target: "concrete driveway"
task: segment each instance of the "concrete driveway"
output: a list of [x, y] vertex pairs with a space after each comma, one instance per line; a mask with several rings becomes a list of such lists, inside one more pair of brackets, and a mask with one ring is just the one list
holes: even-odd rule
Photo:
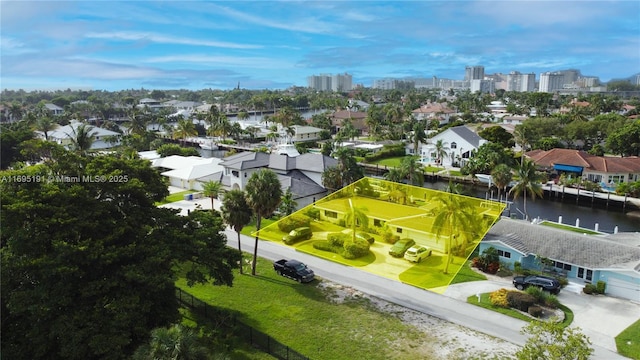
[[[621, 332], [640, 318], [640, 304], [629, 301], [601, 295], [588, 295], [583, 293], [581, 285], [571, 283], [559, 293], [558, 298], [562, 304], [570, 308], [574, 314], [574, 319], [572, 326], [581, 328], [583, 333], [589, 337], [593, 343], [612, 351], [616, 352], [615, 337]], [[496, 276], [486, 275], [490, 280], [472, 282], [450, 285], [443, 294], [450, 297], [466, 302], [467, 297], [476, 294], [491, 292], [503, 288], [510, 289], [514, 288], [511, 282], [512, 277], [502, 278]]]

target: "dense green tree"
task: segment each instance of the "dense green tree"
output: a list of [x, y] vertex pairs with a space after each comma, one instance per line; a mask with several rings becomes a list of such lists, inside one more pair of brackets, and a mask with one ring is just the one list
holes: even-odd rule
[[516, 184], [510, 189], [509, 193], [513, 195], [514, 200], [518, 198], [521, 194], [523, 197], [523, 209], [525, 214], [526, 220], [529, 220], [529, 215], [527, 209], [527, 195], [528, 193], [533, 201], [537, 197], [542, 197], [543, 192], [541, 184], [543, 180], [543, 175], [537, 172], [534, 161], [526, 160], [524, 162], [516, 167]]
[[323, 186], [330, 192], [335, 192], [343, 187], [343, 180], [342, 173], [341, 169], [337, 166], [331, 166], [326, 169], [322, 174], [322, 182]]
[[629, 123], [618, 130], [612, 132], [606, 139], [606, 146], [612, 153], [624, 156], [640, 156], [640, 120], [636, 120], [635, 122]]
[[6, 169], [13, 163], [22, 159], [20, 152], [20, 148], [22, 143], [33, 138], [34, 136], [33, 132], [30, 127], [26, 122], [15, 122], [17, 123], [5, 124], [0, 125], [0, 169]]
[[[237, 189], [233, 189], [225, 193], [221, 210], [222, 217], [225, 223], [231, 227], [237, 234], [238, 251], [242, 254], [240, 233], [245, 226], [250, 223], [252, 215], [252, 210], [247, 203], [244, 191]], [[242, 275], [242, 259], [240, 259], [239, 270]]]
[[256, 274], [257, 257], [259, 234], [262, 219], [266, 217], [271, 216], [281, 202], [282, 194], [281, 185], [275, 172], [269, 169], [260, 169], [252, 174], [245, 187], [248, 205], [252, 208], [256, 221], [256, 232], [252, 265], [252, 275]]
[[0, 235], [1, 254], [2, 354], [10, 359], [124, 359], [129, 357], [138, 346], [145, 342], [151, 330], [175, 322], [179, 316], [174, 284], [178, 272], [184, 273], [189, 284], [211, 281], [215, 284], [232, 285], [232, 269], [240, 258], [237, 250], [226, 247], [226, 239], [222, 232], [222, 220], [205, 211], [196, 211], [185, 217], [179, 216], [171, 209], [156, 207], [155, 202], [164, 198], [169, 192], [160, 174], [144, 160], [129, 160], [109, 155], [82, 157], [57, 147], [53, 151], [56, 157], [42, 164], [15, 171], [5, 171], [0, 176], [40, 176], [39, 182], [0, 182], [0, 219], [4, 229]]
[[421, 143], [426, 143], [427, 139], [425, 122], [421, 121], [415, 121], [412, 127], [410, 135], [410, 140], [413, 145], [414, 155], [419, 156], [419, 147]]
[[481, 145], [475, 153], [474, 156], [467, 161], [461, 170], [463, 173], [472, 175], [479, 174], [488, 174], [499, 164], [513, 165], [513, 154], [511, 150], [507, 150], [501, 145], [496, 143], [488, 142]]
[[479, 132], [478, 135], [484, 139], [501, 145], [506, 148], [511, 148], [515, 145], [514, 136], [500, 126], [491, 126]]
[[529, 335], [525, 344], [516, 354], [517, 360], [589, 360], [594, 350], [591, 346], [591, 342], [588, 337], [583, 334], [579, 328], [569, 327], [564, 327], [553, 321], [532, 321], [520, 331], [525, 335]]
[[173, 134], [173, 138], [181, 139], [184, 143], [188, 137], [197, 136], [197, 131], [193, 122], [193, 121], [180, 116], [178, 119], [176, 128]]
[[352, 148], [343, 147], [339, 147], [334, 153], [335, 158], [338, 160], [338, 167], [341, 172], [342, 185], [340, 187], [348, 185], [364, 177], [364, 169], [360, 166], [358, 164], [355, 158], [355, 154]]

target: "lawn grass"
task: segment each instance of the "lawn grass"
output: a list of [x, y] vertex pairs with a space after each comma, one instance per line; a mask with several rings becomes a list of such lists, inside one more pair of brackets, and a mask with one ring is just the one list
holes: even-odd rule
[[467, 261], [464, 266], [462, 266], [456, 276], [452, 279], [451, 284], [454, 284], [475, 281], [480, 281], [487, 280], [487, 277], [482, 274], [472, 270], [470, 265], [472, 261]]
[[548, 221], [543, 221], [540, 225], [551, 227], [568, 231], [576, 232], [578, 233], [592, 235], [597, 235], [601, 233], [593, 231], [586, 229], [573, 227], [568, 225], [560, 224]]
[[371, 164], [376, 164], [381, 166], [394, 167], [399, 167], [403, 158], [407, 157], [405, 156], [400, 156], [398, 157], [394, 157], [382, 159], [375, 161], [371, 162]]
[[[256, 226], [255, 221], [252, 221], [251, 223], [247, 225], [242, 229], [241, 234], [249, 236], [255, 231], [256, 231]], [[272, 224], [276, 222], [278, 220], [266, 219], [262, 219], [261, 222], [261, 229], [263, 229]]]
[[413, 326], [405, 324], [397, 317], [377, 310], [366, 299], [354, 296], [341, 304], [330, 300], [338, 298], [335, 291], [319, 286], [322, 280], [318, 279], [308, 284], [301, 284], [294, 281], [277, 275], [273, 270], [271, 261], [259, 258], [256, 276], [235, 274], [233, 287], [205, 285], [187, 287], [185, 278], [178, 279], [176, 285], [196, 297], [216, 307], [229, 310], [238, 315], [239, 320], [269, 335], [278, 341], [313, 359], [349, 360], [354, 359], [424, 359], [435, 358], [427, 349], [431, 346], [437, 346], [437, 339], [429, 337]]
[[[489, 295], [491, 293], [481, 293], [480, 296], [480, 301], [478, 301], [478, 297], [476, 295], [472, 295], [467, 298], [467, 302], [471, 304], [485, 308], [515, 318], [529, 322], [537, 319], [535, 319], [524, 314], [519, 311], [514, 309], [501, 307], [493, 305], [490, 300]], [[559, 324], [563, 327], [568, 327], [573, 321], [574, 317], [573, 312], [567, 307], [563, 305], [559, 305], [559, 308], [564, 312], [565, 316], [564, 320]]]
[[623, 331], [615, 338], [618, 353], [624, 356], [628, 357], [632, 359], [640, 360], [640, 319]]
[[162, 200], [154, 204], [157, 206], [182, 200], [184, 200], [184, 195], [187, 194], [194, 193], [197, 191], [191, 190], [186, 190], [180, 192], [174, 193], [169, 195]]

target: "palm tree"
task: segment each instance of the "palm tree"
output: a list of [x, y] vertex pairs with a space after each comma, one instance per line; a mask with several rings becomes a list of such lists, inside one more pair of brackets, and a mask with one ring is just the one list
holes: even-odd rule
[[359, 225], [366, 229], [368, 227], [369, 219], [366, 213], [368, 210], [366, 207], [354, 206], [351, 197], [346, 201], [348, 201], [349, 211], [345, 215], [345, 225], [351, 227], [352, 233], [352, 241], [355, 242], [356, 238], [356, 226]]
[[343, 180], [342, 173], [341, 169], [337, 166], [333, 166], [327, 168], [322, 174], [322, 185], [331, 192], [334, 192], [342, 188], [343, 184]]
[[84, 155], [91, 147], [94, 141], [96, 132], [92, 132], [93, 126], [88, 125], [84, 123], [82, 123], [74, 127], [72, 126], [73, 135], [69, 134], [72, 145], [74, 150]]
[[535, 164], [533, 161], [525, 159], [521, 165], [516, 168], [517, 183], [510, 189], [509, 193], [513, 193], [513, 200], [517, 199], [522, 193], [523, 197], [523, 204], [526, 220], [529, 220], [529, 215], [527, 211], [526, 203], [527, 193], [529, 193], [533, 201], [537, 197], [542, 197], [543, 191], [541, 184], [542, 179], [542, 175], [536, 171]]
[[435, 153], [437, 161], [439, 165], [442, 165], [442, 160], [447, 156], [449, 148], [444, 140], [440, 139], [436, 141], [435, 148]]
[[498, 190], [498, 202], [501, 198], [501, 192], [505, 191], [506, 194], [506, 187], [509, 185], [513, 178], [512, 174], [511, 169], [508, 165], [504, 164], [499, 164], [491, 171], [491, 177], [492, 181], [496, 186]]
[[131, 134], [143, 135], [146, 131], [147, 120], [145, 116], [139, 108], [134, 106], [129, 109], [127, 113], [129, 120], [127, 123], [128, 129]]
[[515, 140], [516, 143], [520, 145], [521, 149], [521, 164], [523, 164], [524, 160], [524, 155], [528, 146], [530, 141], [528, 131], [527, 133], [526, 128], [521, 125], [517, 125], [519, 126], [516, 126], [513, 133]]
[[151, 338], [149, 344], [145, 345], [138, 349], [134, 355], [133, 359], [160, 359], [183, 360], [204, 360], [209, 359], [209, 352], [207, 348], [199, 343], [198, 335], [191, 329], [178, 324], [166, 328], [160, 328], [154, 329], [151, 333]]
[[256, 219], [256, 232], [253, 259], [252, 262], [252, 275], [255, 275], [256, 270], [258, 242], [262, 218], [269, 216], [277, 209], [282, 197], [282, 192], [281, 185], [275, 172], [268, 169], [260, 169], [252, 174], [247, 183], [245, 188], [247, 197], [247, 202], [254, 212]]
[[395, 168], [390, 168], [388, 172], [384, 175], [385, 180], [393, 182], [402, 183], [406, 176], [400, 168], [399, 168], [393, 167]]
[[21, 120], [24, 113], [24, 111], [23, 107], [20, 103], [16, 102], [12, 102], [14, 103], [11, 103], [8, 110], [8, 114], [11, 121], [11, 122]]
[[[251, 221], [252, 211], [246, 200], [245, 194], [242, 190], [234, 189], [227, 192], [224, 197], [221, 209], [222, 220], [236, 231], [238, 242], [238, 249], [242, 255], [240, 235], [243, 228]], [[242, 258], [239, 265], [240, 274], [242, 274]]]
[[186, 119], [181, 116], [178, 118], [177, 126], [173, 134], [173, 137], [182, 139], [183, 145], [187, 137], [192, 136], [197, 136], [197, 131], [193, 123], [190, 119]]
[[419, 155], [418, 150], [421, 143], [426, 143], [427, 140], [425, 124], [423, 121], [416, 121], [412, 128], [412, 133], [410, 134], [410, 138], [413, 145], [414, 155]]
[[400, 166], [402, 172], [406, 178], [408, 178], [410, 185], [422, 186], [424, 183], [424, 177], [420, 169], [421, 167], [417, 162], [417, 156], [407, 156], [402, 159]]
[[287, 216], [294, 212], [295, 211], [298, 204], [297, 203], [293, 198], [293, 194], [290, 189], [291, 188], [287, 188], [287, 189], [282, 196], [278, 209], [281, 213]]
[[478, 230], [481, 226], [481, 222], [477, 215], [473, 206], [462, 196], [449, 193], [444, 193], [435, 199], [440, 205], [436, 210], [437, 215], [433, 225], [437, 240], [443, 234], [448, 235], [446, 248], [447, 256], [443, 272], [448, 275], [448, 269], [451, 259], [454, 245], [453, 240], [462, 236], [465, 240], [476, 235]]
[[211, 201], [212, 208], [212, 212], [215, 212], [214, 203], [214, 199], [218, 199], [218, 196], [224, 192], [222, 182], [218, 181], [211, 180], [204, 183], [202, 187], [203, 191], [202, 192], [204, 196], [210, 197]]
[[49, 132], [53, 130], [58, 127], [58, 124], [49, 116], [43, 116], [45, 117], [40, 117], [35, 120], [35, 122], [34, 126], [35, 130], [42, 132], [44, 134], [45, 140], [49, 141]]

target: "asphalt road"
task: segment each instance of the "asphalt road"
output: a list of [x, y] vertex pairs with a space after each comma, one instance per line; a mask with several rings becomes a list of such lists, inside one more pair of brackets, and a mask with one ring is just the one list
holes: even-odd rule
[[[472, 305], [457, 299], [422, 289], [363, 271], [357, 268], [347, 266], [329, 261], [297, 251], [293, 248], [268, 241], [259, 241], [258, 250], [259, 257], [273, 260], [294, 258], [307, 264], [320, 277], [358, 290], [362, 292], [405, 307], [490, 335], [521, 346], [526, 342], [526, 336], [521, 334], [520, 329], [527, 323], [523, 321]], [[627, 358], [594, 343], [594, 350], [593, 359], [613, 360]], [[244, 251], [253, 253], [255, 239], [241, 234], [241, 246]], [[227, 228], [227, 236], [230, 246], [237, 248], [237, 233]]]

